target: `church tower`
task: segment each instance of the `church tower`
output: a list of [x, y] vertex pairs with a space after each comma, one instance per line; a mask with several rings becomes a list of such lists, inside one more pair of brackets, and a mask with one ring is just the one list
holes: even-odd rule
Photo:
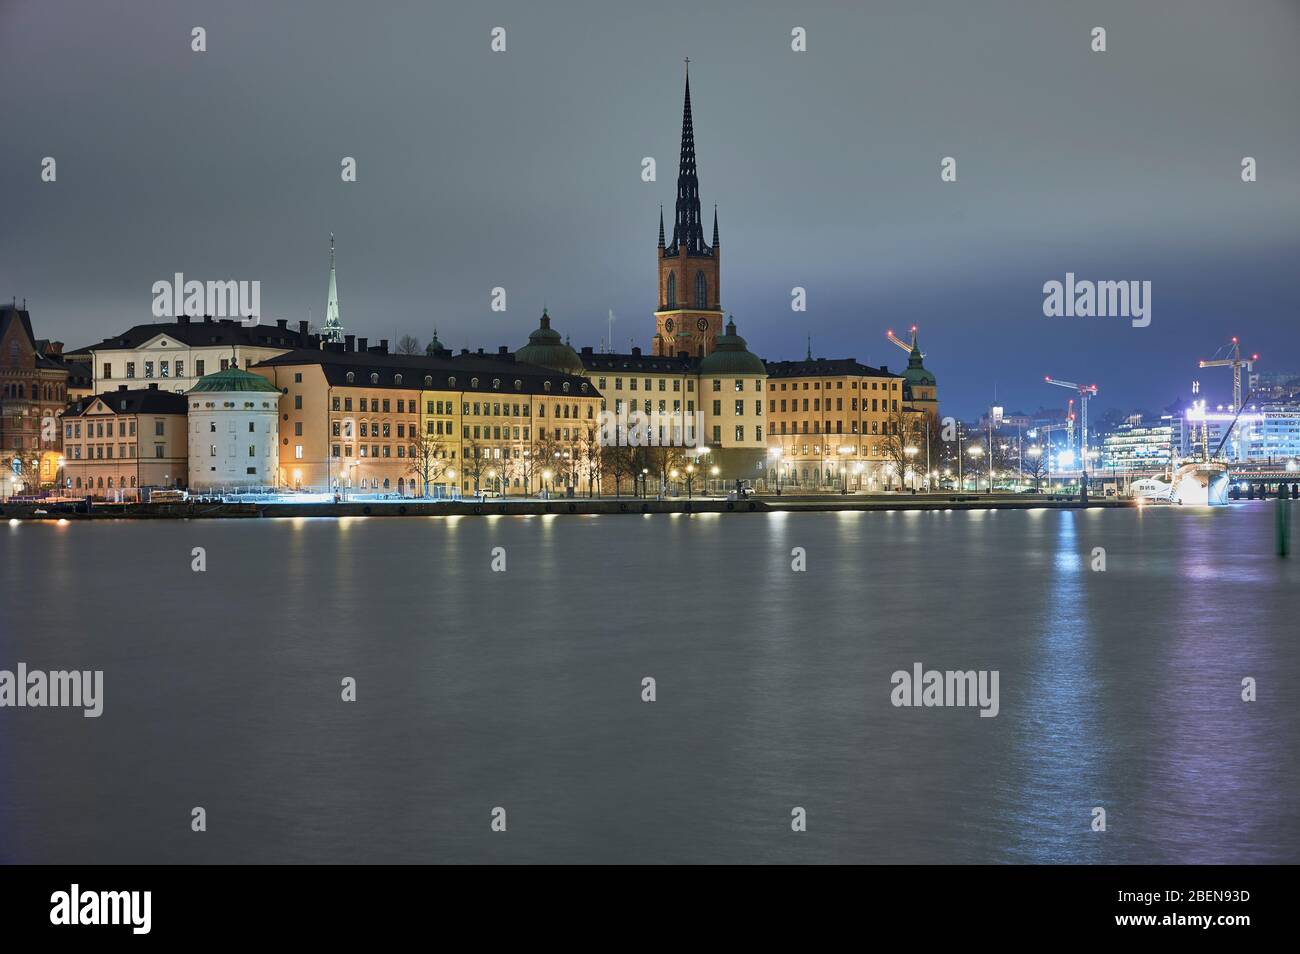
[[326, 322], [320, 333], [321, 340], [331, 342], [342, 342], [344, 338], [339, 309], [335, 265], [334, 237], [331, 232], [330, 241], [330, 264], [326, 310]]
[[662, 207], [660, 213], [658, 245], [658, 306], [655, 313], [656, 331], [653, 340], [653, 354], [671, 356], [685, 351], [694, 358], [711, 354], [723, 329], [724, 314], [720, 302], [719, 235], [716, 205], [714, 209], [712, 244], [705, 243], [699, 193], [689, 81], [688, 60], [683, 112], [675, 217], [671, 243], [666, 243]]

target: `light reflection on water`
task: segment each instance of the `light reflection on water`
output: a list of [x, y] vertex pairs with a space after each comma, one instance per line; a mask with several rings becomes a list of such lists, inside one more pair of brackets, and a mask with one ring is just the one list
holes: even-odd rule
[[[1, 540], [0, 667], [104, 668], [106, 712], [98, 721], [51, 709], [0, 712], [0, 861], [1047, 861], [1300, 861], [1297, 562], [1274, 556], [1270, 502], [1218, 510], [935, 512], [633, 516], [147, 522], [11, 526]], [[982, 720], [974, 709], [894, 709], [889, 675], [920, 661], [928, 668], [999, 670], [1001, 715]], [[223, 838], [194, 840], [176, 823], [200, 797], [222, 818]], [[490, 841], [483, 820], [498, 803], [509, 807], [512, 837]], [[789, 833], [791, 806], [808, 808], [809, 831]], [[342, 676], [357, 678], [358, 703], [338, 701]], [[1240, 702], [1242, 677], [1259, 680], [1259, 702]], [[639, 702], [644, 675], [658, 680], [658, 702]], [[191, 547], [205, 547], [208, 572], [191, 572]], [[1108, 831], [1090, 831], [1093, 807], [1106, 808]], [[507, 572], [490, 571], [496, 546], [507, 549]], [[1096, 546], [1106, 547], [1106, 571], [1089, 569]], [[793, 548], [804, 550], [807, 572], [792, 570]]]

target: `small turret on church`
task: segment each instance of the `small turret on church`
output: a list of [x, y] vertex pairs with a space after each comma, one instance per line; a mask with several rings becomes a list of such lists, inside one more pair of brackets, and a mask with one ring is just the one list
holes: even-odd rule
[[712, 245], [705, 241], [700, 203], [689, 79], [687, 73], [685, 89], [675, 216], [671, 242], [666, 241], [662, 207], [660, 213], [658, 248], [658, 302], [653, 350], [656, 355], [675, 355], [682, 352], [698, 357], [711, 354], [722, 331], [724, 314], [720, 301], [720, 243], [716, 205], [714, 211]]

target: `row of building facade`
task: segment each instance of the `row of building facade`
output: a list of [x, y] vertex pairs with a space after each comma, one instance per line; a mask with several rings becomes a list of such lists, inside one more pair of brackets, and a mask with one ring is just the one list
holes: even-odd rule
[[670, 241], [660, 214], [657, 254], [658, 296], [650, 349], [621, 353], [570, 347], [545, 312], [522, 348], [452, 353], [434, 337], [423, 354], [393, 354], [387, 344], [343, 334], [331, 237], [327, 321], [322, 330], [193, 316], [141, 324], [73, 352], [32, 337], [30, 314], [15, 303], [0, 314], [0, 381], [4, 386], [0, 451], [11, 463], [8, 492], [58, 486], [80, 496], [130, 497], [146, 487], [262, 488], [442, 495], [482, 491], [527, 494], [550, 488], [609, 493], [637, 480], [662, 484], [692, 476], [698, 487], [748, 482], [873, 489], [900, 488], [906, 480], [899, 446], [917, 442], [938, 420], [937, 386], [914, 339], [906, 370], [898, 372], [850, 359], [761, 360], [722, 310], [719, 225], [715, 206], [711, 243], [703, 232], [689, 78], [684, 97], [676, 209]]

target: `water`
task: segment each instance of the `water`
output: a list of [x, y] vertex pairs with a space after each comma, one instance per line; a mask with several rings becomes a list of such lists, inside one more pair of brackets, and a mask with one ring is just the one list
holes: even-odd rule
[[[1299, 561], [1275, 557], [1272, 502], [1212, 510], [722, 515], [55, 523], [0, 526], [0, 667], [104, 669], [104, 715], [88, 720], [75, 710], [0, 708], [0, 861], [11, 862], [1260, 862], [1300, 862]], [[998, 669], [1001, 712], [891, 706], [891, 674], [918, 661], [937, 669]], [[1258, 680], [1258, 702], [1241, 702], [1242, 677]], [[507, 809], [507, 833], [489, 831], [493, 807]], [[491, 548], [505, 547], [508, 571], [490, 572]], [[642, 677], [657, 679], [657, 702], [640, 702]], [[358, 701], [340, 701], [342, 677], [356, 677]], [[792, 807], [807, 809], [808, 831], [790, 831]], [[807, 550], [807, 573], [791, 572], [791, 548]], [[208, 831], [190, 831], [192, 807], [206, 808]], [[1106, 808], [1108, 831], [1090, 831], [1094, 806]], [[194, 546], [206, 548], [207, 572], [191, 572]], [[1106, 548], [1106, 572], [1090, 571], [1093, 547]]]

